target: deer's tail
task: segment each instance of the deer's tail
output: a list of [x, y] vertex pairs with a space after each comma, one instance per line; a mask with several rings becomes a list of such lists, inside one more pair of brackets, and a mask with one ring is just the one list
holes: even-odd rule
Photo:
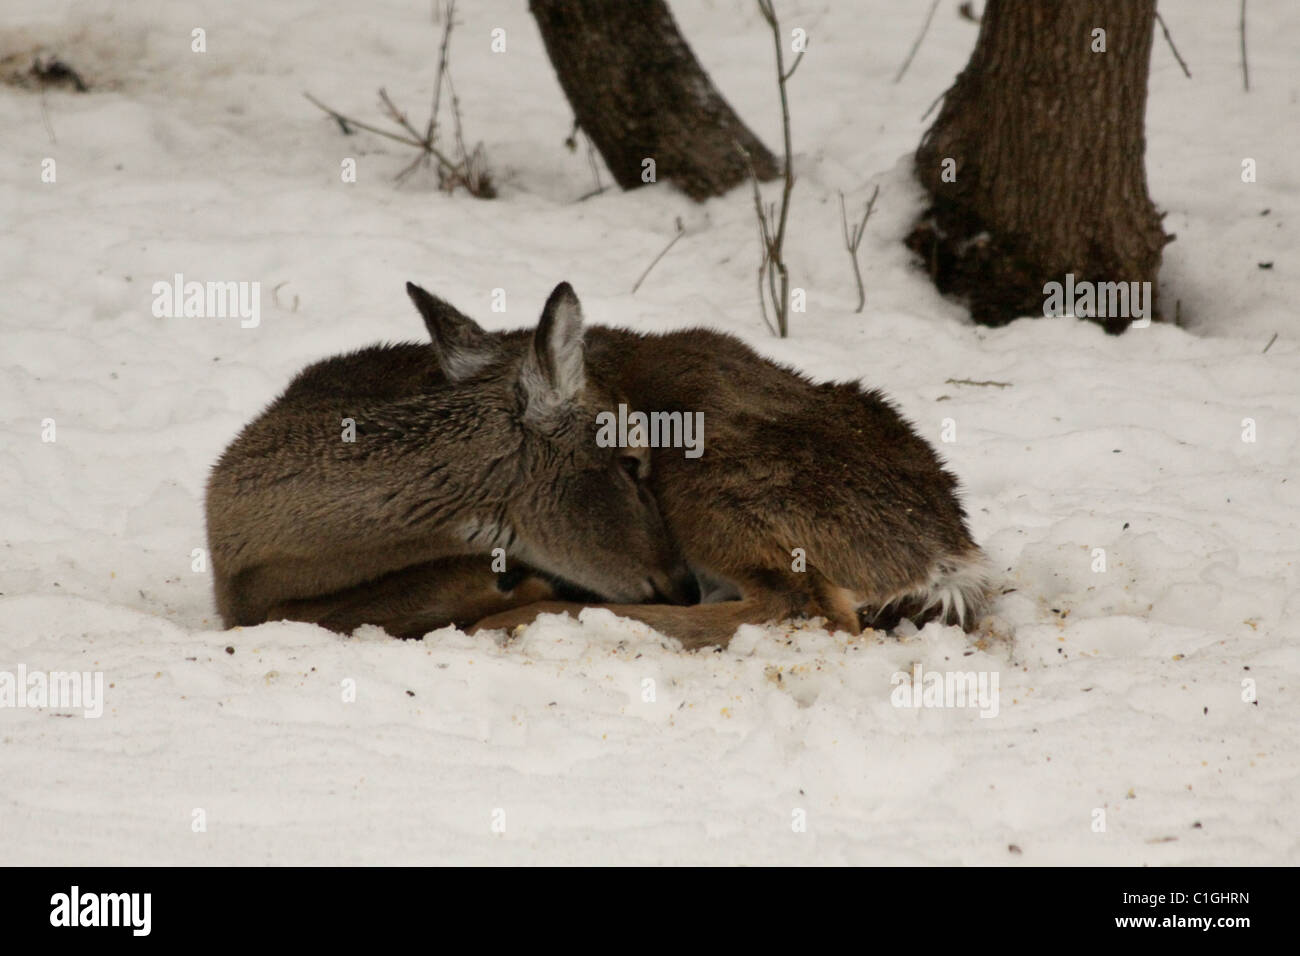
[[971, 630], [987, 610], [994, 594], [994, 577], [987, 557], [979, 548], [973, 547], [959, 554], [947, 555], [935, 562], [927, 579], [919, 585], [895, 596], [876, 608], [865, 609], [863, 615], [866, 625], [888, 630], [902, 618], [908, 618], [918, 625], [933, 620]]

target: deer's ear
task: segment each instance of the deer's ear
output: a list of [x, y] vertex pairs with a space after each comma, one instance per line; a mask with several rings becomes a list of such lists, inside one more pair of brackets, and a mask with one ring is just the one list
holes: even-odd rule
[[499, 355], [499, 348], [488, 333], [473, 320], [448, 303], [409, 281], [405, 289], [420, 313], [430, 334], [439, 365], [449, 380], [453, 382], [469, 378], [494, 361]]
[[520, 370], [520, 385], [527, 400], [529, 417], [544, 417], [576, 399], [586, 385], [582, 313], [580, 304], [571, 286], [563, 281], [551, 292]]

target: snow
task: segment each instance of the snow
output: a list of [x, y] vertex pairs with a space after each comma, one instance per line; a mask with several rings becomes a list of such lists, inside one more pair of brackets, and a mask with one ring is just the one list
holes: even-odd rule
[[[423, 122], [440, 38], [426, 3], [89, 2], [9, 0], [0, 57], [42, 46], [84, 73], [91, 94], [0, 88], [3, 368], [0, 384], [0, 669], [102, 671], [108, 697], [97, 721], [60, 707], [0, 709], [0, 843], [10, 864], [489, 863], [1283, 864], [1300, 862], [1300, 648], [1299, 346], [1296, 197], [1300, 190], [1294, 52], [1300, 9], [1284, 0], [1250, 4], [1251, 93], [1241, 91], [1233, 4], [1187, 0], [1163, 12], [1194, 77], [1186, 79], [1157, 35], [1147, 119], [1150, 193], [1169, 218], [1161, 297], [1184, 321], [1113, 337], [1067, 318], [976, 329], [916, 271], [900, 241], [922, 200], [907, 171], [926, 109], [966, 61], [976, 30], [944, 3], [902, 83], [891, 82], [924, 19], [925, 4], [777, 4], [786, 27], [807, 29], [810, 49], [791, 84], [797, 176], [788, 247], [792, 281], [809, 295], [785, 342], [763, 331], [755, 299], [756, 238], [748, 189], [698, 207], [665, 186], [576, 200], [594, 187], [585, 149], [562, 148], [572, 120], [524, 3], [463, 3], [451, 57], [469, 141], [483, 140], [502, 195], [491, 203], [439, 193], [430, 173], [394, 185], [410, 150], [369, 135], [346, 137], [300, 93], [373, 122], [379, 86]], [[960, 475], [975, 534], [1004, 573], [1006, 594], [975, 638], [941, 626], [852, 640], [809, 624], [744, 628], [726, 652], [693, 654], [603, 610], [543, 619], [511, 643], [448, 629], [405, 644], [367, 627], [348, 640], [296, 622], [223, 632], [191, 550], [202, 546], [205, 472], [227, 442], [309, 360], [376, 341], [420, 338], [422, 327], [401, 288], [411, 278], [497, 328], [531, 325], [554, 283], [572, 281], [590, 321], [659, 330], [702, 323], [736, 332], [765, 354], [824, 378], [859, 378], [890, 393]], [[729, 101], [770, 146], [781, 141], [768, 38], [750, 2], [673, 3], [686, 36]], [[261, 282], [262, 320], [153, 317], [151, 285], [174, 277]], [[892, 679], [914, 668], [997, 675], [999, 710], [894, 707]], [[861, 315], [840, 230], [837, 190], [858, 210], [877, 183], [882, 192], [859, 252], [868, 298]], [[631, 285], [672, 236], [679, 216], [688, 231], [632, 297]], [[507, 52], [488, 51], [492, 28], [506, 28]], [[339, 163], [356, 158], [358, 182], [342, 183]], [[207, 53], [190, 52], [193, 28], [207, 30]], [[491, 290], [505, 289], [508, 312], [490, 312]], [[1243, 158], [1257, 160], [1258, 182], [1241, 182]], [[57, 160], [57, 182], [40, 182], [44, 158]]]

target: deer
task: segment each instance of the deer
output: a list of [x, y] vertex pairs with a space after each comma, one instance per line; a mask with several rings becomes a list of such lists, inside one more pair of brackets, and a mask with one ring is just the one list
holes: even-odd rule
[[697, 580], [670, 534], [649, 486], [648, 449], [603, 447], [594, 440], [596, 415], [627, 400], [620, 387], [585, 359], [581, 309], [570, 286], [559, 284], [546, 302], [536, 329], [497, 337], [502, 353], [477, 351], [457, 336], [474, 333], [459, 313], [409, 283], [408, 292], [434, 333], [433, 343], [372, 346], [311, 364], [231, 442], [210, 472], [204, 500], [216, 606], [227, 628], [284, 619], [314, 622], [343, 634], [372, 623], [400, 637], [416, 637], [449, 624], [467, 625], [492, 614], [548, 598], [691, 603], [699, 599]]
[[[993, 591], [988, 560], [971, 536], [956, 481], [929, 444], [882, 393], [853, 382], [823, 383], [762, 357], [735, 336], [699, 327], [655, 335], [592, 325], [585, 332], [587, 367], [626, 394], [632, 408], [668, 414], [701, 415], [706, 431], [702, 454], [690, 457], [679, 448], [655, 447], [626, 460], [649, 485], [670, 533], [710, 599], [701, 604], [575, 600], [561, 595], [515, 605], [479, 619], [471, 630], [513, 630], [544, 613], [573, 613], [592, 605], [644, 623], [688, 648], [725, 647], [741, 625], [820, 616], [832, 627], [856, 636], [866, 627], [889, 630], [905, 616], [919, 624], [935, 619], [971, 630], [987, 608]], [[490, 333], [448, 303], [426, 292], [415, 300], [449, 377], [456, 379], [500, 362], [509, 367], [527, 342], [526, 332]], [[615, 539], [623, 530], [615, 524], [606, 530]]]

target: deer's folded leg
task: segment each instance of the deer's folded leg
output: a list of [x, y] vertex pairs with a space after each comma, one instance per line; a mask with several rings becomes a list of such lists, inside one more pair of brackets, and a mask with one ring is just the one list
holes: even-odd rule
[[286, 619], [312, 622], [340, 633], [350, 633], [363, 624], [375, 624], [397, 637], [420, 638], [427, 632], [453, 624], [464, 626], [485, 616], [500, 613], [555, 596], [550, 582], [524, 569], [507, 580], [491, 571], [487, 562], [478, 558], [451, 558], [415, 565], [350, 589], [313, 598], [284, 602], [270, 609], [266, 620]]

